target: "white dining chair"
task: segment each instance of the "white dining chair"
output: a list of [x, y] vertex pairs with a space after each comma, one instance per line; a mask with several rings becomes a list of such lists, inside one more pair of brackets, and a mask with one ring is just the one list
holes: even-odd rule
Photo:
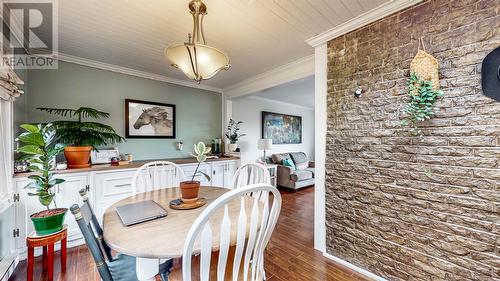
[[[277, 222], [281, 207], [281, 196], [277, 189], [267, 184], [254, 184], [229, 191], [218, 198], [207, 207], [194, 222], [187, 235], [183, 251], [182, 266], [183, 281], [192, 281], [192, 255], [196, 254], [193, 249], [196, 242], [200, 241], [200, 267], [199, 280], [208, 281], [210, 277], [212, 247], [219, 249], [216, 273], [217, 281], [230, 280], [260, 281], [265, 279], [262, 274], [263, 254]], [[228, 203], [234, 200], [240, 200], [238, 220], [233, 222], [230, 219]], [[236, 235], [236, 243], [233, 256], [229, 253], [232, 227], [235, 227]], [[268, 200], [262, 201], [249, 195], [258, 192], [262, 193]], [[220, 229], [219, 240], [213, 241], [214, 236], [212, 232], [213, 228]], [[247, 215], [248, 198], [251, 198], [251, 211]], [[269, 194], [273, 194], [271, 201]]]
[[172, 162], [166, 161], [154, 161], [145, 164], [140, 167], [135, 173], [132, 180], [132, 189], [134, 194], [141, 192], [151, 191], [156, 189], [170, 187], [178, 187], [180, 182], [185, 180], [185, 176], [183, 171], [181, 167], [176, 164]]
[[270, 174], [268, 170], [264, 165], [257, 163], [249, 163], [241, 166], [237, 170], [233, 176], [232, 183], [232, 189], [236, 189], [240, 187], [249, 185], [262, 183], [263, 184], [271, 184]]

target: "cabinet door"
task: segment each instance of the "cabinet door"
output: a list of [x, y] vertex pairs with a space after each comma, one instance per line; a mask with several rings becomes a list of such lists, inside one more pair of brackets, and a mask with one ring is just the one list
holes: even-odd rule
[[[19, 232], [19, 236], [16, 243], [18, 249], [25, 249], [25, 239], [27, 235], [34, 231], [33, 225], [30, 218], [31, 214], [41, 211], [45, 209], [38, 200], [38, 197], [32, 196], [28, 196], [28, 190], [24, 188], [31, 180], [27, 179], [16, 180], [16, 189], [20, 196], [20, 200], [16, 210], [16, 219], [18, 223]], [[65, 179], [65, 182], [57, 186], [53, 187], [53, 189], [56, 194], [54, 198], [58, 208], [68, 208], [73, 204], [77, 204], [81, 205], [83, 203], [79, 194], [79, 190], [86, 187], [89, 182], [88, 174], [72, 174], [70, 175], [59, 175], [56, 177]], [[78, 240], [82, 238], [79, 228], [69, 210], [65, 218], [65, 223], [68, 227], [68, 243]]]
[[94, 184], [91, 188], [95, 197], [94, 210], [99, 223], [102, 223], [102, 218], [105, 210], [111, 205], [120, 200], [132, 195], [132, 180], [136, 170], [126, 170], [124, 171], [101, 172], [95, 174], [95, 180]]
[[[191, 180], [194, 173], [196, 169], [197, 164], [191, 164], [187, 165], [181, 165], [182, 168], [184, 172], [186, 179], [187, 180]], [[212, 176], [212, 169], [210, 164], [205, 163], [200, 165], [199, 170], [205, 173], [210, 176]], [[211, 180], [207, 180], [203, 175], [199, 174], [193, 179], [199, 181], [200, 181], [201, 185], [212, 185]]]
[[225, 182], [225, 177], [227, 166], [227, 162], [214, 162], [216, 163], [212, 163], [212, 185], [218, 187], [226, 187]]
[[226, 164], [226, 166], [224, 176], [224, 187], [227, 188], [232, 188], [233, 182], [233, 177], [235, 173], [239, 166], [238, 163], [238, 161], [228, 161]]

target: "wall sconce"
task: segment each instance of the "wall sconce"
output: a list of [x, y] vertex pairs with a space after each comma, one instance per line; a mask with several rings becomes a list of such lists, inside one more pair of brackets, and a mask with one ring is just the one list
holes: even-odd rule
[[180, 141], [176, 143], [176, 149], [180, 151], [183, 149], [183, 143], [184, 142]]
[[360, 98], [362, 96], [362, 92], [363, 92], [362, 88], [358, 86], [355, 91], [354, 93], [354, 97], [356, 98]]

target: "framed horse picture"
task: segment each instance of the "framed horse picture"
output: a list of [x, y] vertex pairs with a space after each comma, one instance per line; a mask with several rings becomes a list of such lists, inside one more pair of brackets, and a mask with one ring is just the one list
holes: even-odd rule
[[175, 105], [163, 103], [143, 101], [140, 100], [126, 99], [125, 104], [126, 130], [126, 138], [166, 138], [175, 139], [175, 120], [176, 116]]

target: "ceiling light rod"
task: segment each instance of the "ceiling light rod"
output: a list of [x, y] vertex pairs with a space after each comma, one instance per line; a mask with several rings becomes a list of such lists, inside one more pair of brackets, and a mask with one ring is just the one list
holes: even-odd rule
[[192, 0], [188, 6], [193, 18], [193, 32], [188, 34], [188, 42], [168, 46], [165, 51], [165, 56], [171, 61], [171, 65], [183, 71], [185, 75], [199, 83], [203, 80], [209, 79], [222, 69], [227, 70], [230, 68], [229, 59], [227, 55], [217, 49], [207, 45], [203, 28], [203, 21], [204, 17], [207, 13], [207, 6], [200, 0]]

